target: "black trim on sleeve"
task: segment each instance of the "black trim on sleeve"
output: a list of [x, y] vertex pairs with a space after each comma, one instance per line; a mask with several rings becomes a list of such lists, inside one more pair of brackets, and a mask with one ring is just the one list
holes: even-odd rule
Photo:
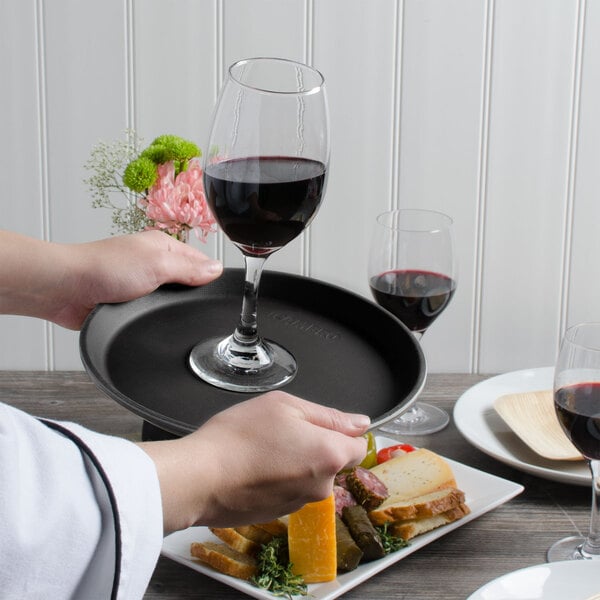
[[93, 452], [85, 442], [70, 430], [55, 422], [42, 419], [38, 419], [45, 425], [52, 429], [56, 430], [75, 443], [88, 458], [96, 469], [105, 486], [108, 495], [112, 510], [115, 533], [115, 566], [111, 596], [111, 600], [116, 600], [119, 586], [122, 554], [121, 526], [117, 503], [113, 488], [107, 475], [100, 462]]

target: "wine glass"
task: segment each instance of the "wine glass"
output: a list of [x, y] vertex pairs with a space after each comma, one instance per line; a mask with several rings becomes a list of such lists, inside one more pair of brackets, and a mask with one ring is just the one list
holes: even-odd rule
[[554, 405], [558, 419], [565, 433], [588, 462], [592, 478], [592, 505], [589, 532], [587, 537], [571, 536], [558, 541], [551, 546], [547, 553], [548, 562], [577, 559], [600, 559], [600, 352], [600, 323], [587, 322], [576, 325], [567, 330], [562, 340], [554, 376]]
[[[399, 209], [382, 213], [376, 219], [370, 249], [368, 276], [370, 288], [376, 302], [400, 319], [419, 340], [428, 328], [447, 306], [456, 290], [457, 274], [452, 228], [452, 219], [443, 213], [419, 209]], [[420, 435], [442, 430], [449, 422], [448, 412], [429, 404], [416, 402], [403, 414], [381, 427], [383, 431], [399, 435]]]
[[312, 67], [290, 60], [263, 57], [238, 61], [229, 68], [214, 114], [204, 165], [204, 185], [208, 203], [217, 222], [224, 233], [243, 252], [245, 263], [245, 278], [240, 319], [232, 335], [200, 342], [192, 350], [189, 357], [190, 367], [200, 378], [218, 387], [234, 391], [255, 392], [278, 388], [292, 380], [297, 370], [296, 361], [289, 351], [272, 341], [261, 338], [258, 333], [257, 306], [260, 278], [266, 258], [301, 234], [315, 216], [324, 194], [329, 157], [328, 107], [323, 75]]

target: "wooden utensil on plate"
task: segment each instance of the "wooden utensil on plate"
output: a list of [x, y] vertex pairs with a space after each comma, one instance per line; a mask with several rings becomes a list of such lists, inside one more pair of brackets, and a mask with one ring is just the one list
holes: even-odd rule
[[555, 412], [553, 400], [553, 392], [549, 390], [542, 390], [509, 394], [499, 397], [494, 404], [494, 409], [521, 440], [527, 444], [533, 451], [543, 457], [554, 460], [583, 460], [582, 456], [569, 440], [561, 427]]

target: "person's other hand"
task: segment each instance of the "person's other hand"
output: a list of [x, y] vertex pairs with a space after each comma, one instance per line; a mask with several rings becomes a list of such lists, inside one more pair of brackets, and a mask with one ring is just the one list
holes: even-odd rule
[[214, 416], [195, 432], [179, 440], [142, 443], [143, 447], [155, 461], [161, 484], [166, 531], [185, 528], [193, 524], [213, 526], [232, 526], [266, 521], [289, 513], [309, 502], [323, 499], [333, 492], [333, 481], [336, 474], [345, 467], [360, 463], [365, 456], [367, 443], [362, 435], [370, 425], [368, 416], [345, 413], [307, 401], [280, 391], [273, 391], [236, 405]]

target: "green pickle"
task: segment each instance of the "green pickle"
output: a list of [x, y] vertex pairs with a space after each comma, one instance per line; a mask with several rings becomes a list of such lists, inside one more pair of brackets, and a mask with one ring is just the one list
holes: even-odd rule
[[367, 452], [364, 459], [360, 464], [361, 467], [369, 469], [377, 465], [377, 451], [375, 439], [374, 434], [370, 431], [363, 435], [367, 440], [368, 444], [367, 448]]

